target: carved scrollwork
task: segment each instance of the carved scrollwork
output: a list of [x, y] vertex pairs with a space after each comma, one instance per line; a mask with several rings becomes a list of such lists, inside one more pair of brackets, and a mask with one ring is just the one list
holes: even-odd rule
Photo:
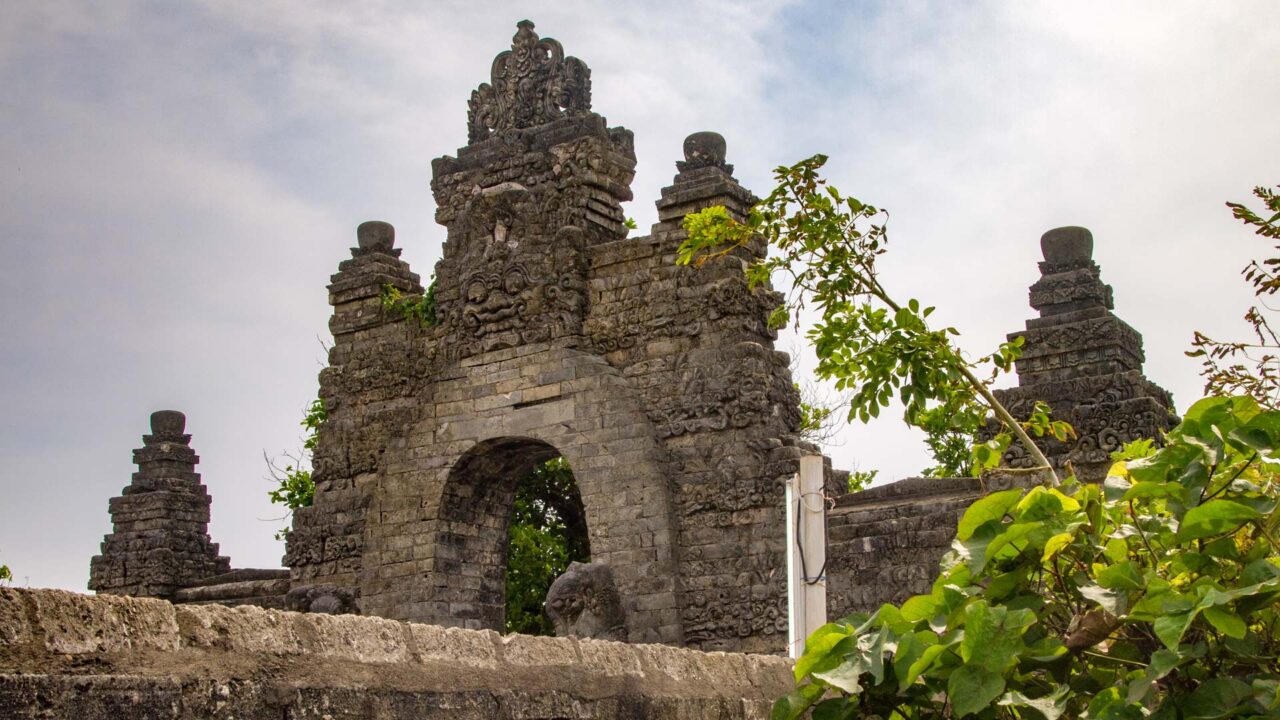
[[590, 71], [586, 64], [574, 57], [565, 57], [561, 44], [550, 38], [541, 38], [533, 31], [534, 23], [522, 20], [513, 39], [511, 50], [500, 53], [494, 60], [491, 71], [491, 83], [483, 83], [473, 92], [468, 105], [468, 137], [471, 144], [487, 139], [495, 132], [531, 127], [553, 121], [568, 113], [590, 111]]

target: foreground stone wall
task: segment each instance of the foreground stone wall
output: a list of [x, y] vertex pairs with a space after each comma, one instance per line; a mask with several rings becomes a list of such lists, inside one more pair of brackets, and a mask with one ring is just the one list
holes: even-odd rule
[[258, 719], [328, 718], [489, 720], [496, 717], [535, 720], [606, 718], [765, 718], [772, 700], [790, 689], [790, 661], [774, 657], [700, 652], [663, 646], [524, 636], [406, 623], [378, 618], [295, 613], [248, 607], [173, 605], [163, 600], [75, 594], [61, 591], [0, 589], [0, 718], [219, 718]]

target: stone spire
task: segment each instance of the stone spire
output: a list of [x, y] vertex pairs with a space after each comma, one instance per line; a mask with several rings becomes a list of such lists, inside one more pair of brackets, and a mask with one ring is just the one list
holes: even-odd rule
[[654, 233], [679, 230], [684, 216], [711, 206], [723, 205], [735, 220], [744, 221], [751, 208], [758, 199], [749, 191], [742, 187], [732, 175], [733, 165], [726, 163], [726, 140], [716, 132], [702, 131], [688, 136], [684, 142], [684, 160], [676, 163], [678, 172], [672, 185], [661, 190], [661, 197], [656, 203], [660, 222], [652, 227]]
[[[1055, 418], [1071, 422], [1079, 437], [1065, 444], [1045, 440], [1041, 450], [1059, 468], [1069, 460], [1082, 480], [1101, 481], [1110, 465], [1109, 454], [1125, 443], [1140, 438], [1158, 438], [1177, 422], [1169, 393], [1146, 378], [1142, 373], [1143, 354], [1141, 334], [1113, 314], [1113, 289], [1100, 280], [1100, 267], [1092, 260], [1093, 236], [1083, 227], [1061, 227], [1045, 233], [1040, 240], [1044, 261], [1039, 263], [1041, 277], [1030, 289], [1030, 304], [1041, 316], [1027, 320], [1025, 331], [1009, 334], [1009, 339], [1024, 337], [1023, 355], [1016, 363], [1019, 387], [995, 392], [998, 398], [1016, 417], [1028, 417], [1036, 400], [1049, 404]], [[1026, 458], [1012, 457], [1011, 465], [1028, 465]]]
[[218, 544], [212, 543], [207, 532], [211, 500], [195, 468], [199, 458], [189, 445], [191, 435], [184, 434], [185, 416], [179, 411], [163, 410], [151, 414], [151, 434], [143, 436], [143, 447], [133, 451], [138, 470], [120, 497], [113, 498], [108, 502], [114, 531], [106, 536], [101, 546], [102, 554], [92, 558], [89, 588], [101, 593], [141, 596], [170, 597], [175, 591], [202, 579], [230, 571], [229, 559], [218, 555]]

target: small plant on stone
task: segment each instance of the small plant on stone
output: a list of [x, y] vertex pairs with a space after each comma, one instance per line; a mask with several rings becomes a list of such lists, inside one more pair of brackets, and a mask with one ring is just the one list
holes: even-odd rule
[[[790, 294], [767, 320], [774, 329], [786, 325], [806, 307], [815, 309], [818, 319], [806, 333], [818, 357], [817, 377], [833, 381], [838, 392], [850, 390], [848, 418], [867, 422], [895, 399], [904, 406], [904, 418], [910, 425], [923, 426], [939, 438], [940, 472], [979, 471], [996, 465], [1015, 436], [1036, 464], [1048, 469], [1048, 476], [1055, 485], [1058, 477], [1028, 433], [1066, 437], [1072, 432], [1068, 425], [1050, 420], [1044, 407], [1027, 423], [1016, 421], [989, 390], [998, 373], [1009, 371], [1021, 352], [1021, 339], [1003, 343], [993, 353], [975, 360], [967, 359], [953, 343], [955, 328], [931, 329], [928, 317], [935, 311], [913, 299], [899, 302], [882, 283], [876, 260], [887, 251], [887, 212], [842, 194], [819, 175], [827, 157], [818, 154], [793, 166], [776, 169], [777, 188], [753, 208], [746, 222], [735, 221], [724, 207], [711, 207], [684, 217], [684, 227], [689, 234], [678, 250], [677, 262], [696, 266], [729, 255], [762, 240], [775, 250], [770, 256], [750, 261], [746, 273], [752, 288], [780, 275], [789, 281]], [[971, 437], [990, 410], [1003, 428], [990, 442], [976, 445], [967, 463], [957, 460], [952, 436]]]
[[[318, 439], [318, 429], [328, 416], [323, 399], [317, 398], [308, 407], [300, 424], [308, 431], [304, 438], [302, 451], [295, 455], [284, 453], [283, 459], [264, 457], [267, 463], [270, 478], [276, 485], [268, 494], [271, 503], [285, 506], [287, 510], [286, 519], [295, 509], [312, 505], [315, 492], [315, 484], [309, 467]], [[282, 540], [288, 532], [287, 527], [275, 533], [275, 539]]]
[[436, 282], [434, 276], [422, 296], [414, 295], [405, 295], [397, 288], [388, 284], [383, 286], [380, 298], [383, 310], [395, 317], [416, 320], [420, 325], [425, 327], [438, 325], [439, 321], [436, 313]]
[[7, 565], [0, 564], [0, 583], [6, 583], [10, 582], [12, 578], [12, 574], [10, 570]]

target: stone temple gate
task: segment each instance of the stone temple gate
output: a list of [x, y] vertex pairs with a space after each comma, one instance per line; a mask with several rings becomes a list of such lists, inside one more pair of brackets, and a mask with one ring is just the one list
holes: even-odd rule
[[[282, 570], [233, 570], [206, 534], [210, 506], [180, 413], [159, 412], [135, 457], [140, 469], [123, 495], [110, 501], [114, 530], [92, 562], [90, 586], [99, 592], [361, 614], [476, 628], [501, 628], [509, 521], [517, 482], [540, 462], [562, 455], [572, 467], [585, 509], [592, 559], [609, 567], [625, 619], [619, 635], [629, 640], [727, 650], [781, 652], [786, 642], [784, 485], [812, 447], [799, 438], [799, 396], [765, 319], [781, 298], [766, 286], [749, 290], [742, 269], [766, 248], [747, 247], [695, 270], [674, 264], [685, 214], [718, 204], [741, 220], [756, 199], [733, 178], [723, 138], [711, 132], [689, 135], [674, 180], [657, 201], [659, 222], [643, 237], [628, 237], [621, 203], [630, 200], [635, 157], [631, 133], [592, 111], [589, 68], [525, 21], [468, 103], [468, 146], [433, 162], [432, 191], [447, 238], [429, 290], [401, 258], [391, 225], [365, 222], [329, 286], [334, 341], [319, 389], [328, 412], [314, 454], [315, 503], [295, 513]], [[1141, 376], [1140, 337], [1110, 315], [1110, 289], [1100, 283], [1080, 229], [1063, 229], [1049, 243], [1033, 303], [1046, 317], [1030, 323], [1024, 387], [1010, 398], [1024, 401], [1050, 380], [1058, 400], [1092, 427], [1088, 447], [1046, 449], [1093, 462], [1122, 441], [1169, 427], [1168, 396]], [[935, 486], [909, 481], [843, 500], [831, 516], [828, 553], [834, 616], [926, 582], [954, 527], [954, 514], [986, 488], [976, 481], [956, 480]], [[384, 300], [393, 291], [405, 302], [434, 298], [436, 323], [389, 310]], [[839, 495], [843, 474], [827, 471], [828, 491]], [[1058, 396], [1078, 391], [1100, 398]]]
[[430, 326], [386, 312], [381, 298], [388, 285], [413, 298], [425, 292], [420, 280], [398, 256], [391, 225], [364, 223], [351, 259], [342, 263], [330, 286], [335, 344], [319, 383], [330, 417], [321, 427], [315, 457], [316, 503], [297, 513], [285, 555], [295, 585], [339, 587], [365, 614], [476, 627], [501, 627], [507, 526], [516, 482], [538, 462], [562, 454], [573, 469], [584, 502], [593, 561], [610, 565], [625, 605], [629, 639], [730, 649], [778, 650], [786, 633], [782, 490], [800, 455], [798, 403], [784, 354], [775, 352], [765, 317], [778, 298], [766, 289], [748, 291], [742, 271], [746, 255], [695, 271], [674, 264], [684, 214], [714, 204], [742, 215], [754, 198], [734, 180], [721, 137], [708, 133], [691, 136], [674, 182], [657, 202], [661, 220], [646, 237], [628, 238], [621, 203], [630, 200], [635, 161], [632, 134], [591, 110], [590, 69], [525, 21], [468, 103], [468, 146], [432, 162], [437, 221], [449, 229], [433, 287], [438, 325]]

